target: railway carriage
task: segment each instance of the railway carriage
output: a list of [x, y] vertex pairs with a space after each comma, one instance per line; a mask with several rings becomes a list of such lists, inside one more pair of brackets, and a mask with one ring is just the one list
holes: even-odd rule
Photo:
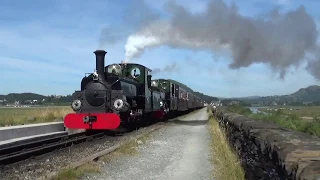
[[181, 87], [177, 84], [169, 80], [165, 79], [154, 79], [156, 80], [152, 80], [152, 86], [157, 87], [165, 91], [165, 100], [168, 105], [169, 111], [170, 109], [170, 114], [168, 115], [178, 115], [186, 113], [199, 108], [204, 107], [199, 103], [200, 99], [191, 92], [188, 91]]

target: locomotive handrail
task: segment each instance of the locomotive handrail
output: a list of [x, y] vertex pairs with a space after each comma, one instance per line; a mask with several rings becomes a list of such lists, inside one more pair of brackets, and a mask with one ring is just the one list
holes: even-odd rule
[[[86, 77], [88, 77], [93, 74], [93, 73], [85, 73], [85, 78]], [[88, 74], [90, 75], [88, 76], [86, 76]]]
[[111, 88], [114, 84], [115, 84], [121, 80], [119, 79], [117, 80], [110, 85]]

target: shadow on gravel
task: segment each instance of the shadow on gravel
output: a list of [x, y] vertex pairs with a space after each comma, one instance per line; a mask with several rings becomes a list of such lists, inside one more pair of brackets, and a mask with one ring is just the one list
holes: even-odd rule
[[206, 125], [208, 122], [208, 120], [187, 120], [189, 121], [181, 120], [173, 120], [171, 121], [167, 121], [170, 123], [178, 124], [182, 125], [195, 126], [199, 126]]

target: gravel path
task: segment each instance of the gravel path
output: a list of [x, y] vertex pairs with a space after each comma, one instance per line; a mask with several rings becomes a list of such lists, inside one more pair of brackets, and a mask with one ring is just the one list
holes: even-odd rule
[[138, 154], [131, 156], [125, 156], [112, 160], [101, 168], [102, 173], [98, 174], [87, 175], [82, 179], [105, 180], [141, 180], [145, 179], [156, 180], [172, 180], [207, 180], [212, 179], [212, 166], [210, 162], [210, 136], [206, 125], [205, 124], [208, 118], [207, 116], [206, 107], [197, 112], [169, 123], [164, 127], [153, 133], [148, 142], [138, 147]]

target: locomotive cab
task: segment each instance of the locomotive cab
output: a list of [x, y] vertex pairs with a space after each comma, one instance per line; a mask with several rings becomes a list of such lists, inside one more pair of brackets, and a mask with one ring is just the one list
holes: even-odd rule
[[[112, 64], [105, 67], [107, 73], [110, 78], [107, 79], [109, 79], [113, 78], [110, 82], [111, 84], [112, 81], [118, 83], [118, 89], [119, 87], [123, 91], [126, 96], [135, 100], [138, 107], [138, 109], [146, 109], [150, 108], [150, 104], [147, 104], [149, 103], [151, 94], [147, 91], [151, 85], [151, 76], [150, 74], [151, 70], [144, 66], [139, 64], [131, 63], [122, 63], [120, 64]], [[136, 91], [135, 93], [128, 93], [133, 89], [137, 90]]]

